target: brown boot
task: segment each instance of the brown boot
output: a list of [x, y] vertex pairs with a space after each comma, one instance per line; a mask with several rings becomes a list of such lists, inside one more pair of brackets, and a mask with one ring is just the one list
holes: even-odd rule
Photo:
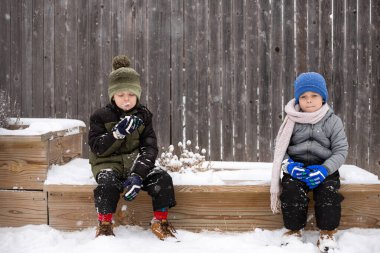
[[166, 220], [162, 220], [152, 219], [151, 224], [151, 229], [154, 234], [161, 240], [164, 240], [169, 237], [173, 237], [175, 238], [177, 237], [173, 234], [177, 232], [176, 231], [172, 225]]
[[101, 236], [115, 236], [115, 234], [113, 232], [113, 224], [110, 222], [102, 221], [102, 222], [100, 221], [98, 226], [97, 229], [96, 233], [96, 237]]
[[291, 242], [297, 241], [302, 242], [302, 231], [300, 230], [290, 230], [286, 232], [285, 232], [282, 237], [281, 245], [284, 246], [288, 245]]
[[321, 230], [320, 233], [319, 240], [318, 238], [317, 246], [320, 250], [322, 252], [327, 252], [331, 249], [335, 249], [338, 248], [338, 245], [335, 239], [335, 237], [334, 235], [336, 234], [337, 230]]

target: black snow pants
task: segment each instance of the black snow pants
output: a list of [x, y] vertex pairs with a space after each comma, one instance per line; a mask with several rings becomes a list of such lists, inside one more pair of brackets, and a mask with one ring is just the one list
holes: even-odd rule
[[[117, 172], [110, 170], [103, 170], [98, 174], [97, 179], [98, 186], [94, 190], [94, 199], [97, 212], [102, 214], [115, 213], [120, 196], [124, 189], [123, 184], [125, 178], [122, 178]], [[174, 192], [174, 188], [171, 176], [164, 170], [155, 168], [143, 181], [143, 185], [141, 189], [147, 192], [152, 198], [153, 211], [164, 208], [169, 208], [175, 206], [176, 204]]]
[[[327, 176], [325, 180], [317, 187], [313, 189], [313, 196], [316, 222], [319, 229], [324, 230], [334, 230], [339, 226], [341, 215], [341, 203], [343, 200], [343, 196], [338, 191], [340, 187], [340, 177], [338, 171], [331, 175]], [[293, 178], [288, 174], [284, 173], [282, 180], [281, 206], [285, 228], [292, 230], [296, 230], [303, 229], [306, 225], [307, 220], [308, 204], [310, 200], [307, 195], [310, 190], [305, 183]]]

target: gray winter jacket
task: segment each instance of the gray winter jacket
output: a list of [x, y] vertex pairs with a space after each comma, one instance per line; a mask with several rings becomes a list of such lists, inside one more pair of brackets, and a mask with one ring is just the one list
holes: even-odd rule
[[287, 151], [285, 158], [289, 158], [289, 157], [295, 161], [304, 163], [305, 166], [314, 165], [322, 165], [326, 167], [331, 174], [337, 171], [345, 161], [348, 151], [348, 146], [347, 139], [341, 119], [330, 109], [326, 114], [325, 117], [316, 124], [306, 124], [296, 123], [293, 132]]

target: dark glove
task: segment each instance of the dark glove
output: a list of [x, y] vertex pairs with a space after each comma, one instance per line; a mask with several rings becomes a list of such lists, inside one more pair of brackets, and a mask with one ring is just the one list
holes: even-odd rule
[[132, 173], [126, 180], [124, 183], [124, 192], [123, 198], [128, 201], [131, 201], [136, 197], [140, 190], [142, 185], [142, 178], [138, 175], [134, 173]]
[[308, 175], [307, 171], [304, 167], [303, 169], [304, 164], [299, 162], [295, 162], [291, 159], [287, 159], [283, 161], [282, 165], [283, 171], [289, 174], [294, 178], [300, 180], [301, 180], [305, 179]]
[[305, 168], [309, 171], [309, 175], [305, 179], [301, 180], [306, 183], [309, 188], [312, 189], [316, 188], [319, 184], [323, 182], [328, 174], [328, 171], [324, 166], [320, 165], [312, 165]]
[[136, 130], [137, 128], [143, 124], [143, 121], [138, 117], [134, 115], [130, 116], [127, 116], [124, 118], [114, 126], [112, 130], [114, 133], [115, 138], [119, 139], [123, 139], [126, 135], [130, 134]]

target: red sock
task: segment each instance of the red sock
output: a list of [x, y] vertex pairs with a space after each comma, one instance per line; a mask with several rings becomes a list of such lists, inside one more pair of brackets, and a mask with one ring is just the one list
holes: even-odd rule
[[165, 211], [154, 211], [154, 218], [158, 220], [167, 220], [168, 215], [168, 211], [167, 210]]
[[112, 213], [106, 214], [104, 214], [98, 213], [98, 220], [100, 221], [111, 222], [112, 220]]

